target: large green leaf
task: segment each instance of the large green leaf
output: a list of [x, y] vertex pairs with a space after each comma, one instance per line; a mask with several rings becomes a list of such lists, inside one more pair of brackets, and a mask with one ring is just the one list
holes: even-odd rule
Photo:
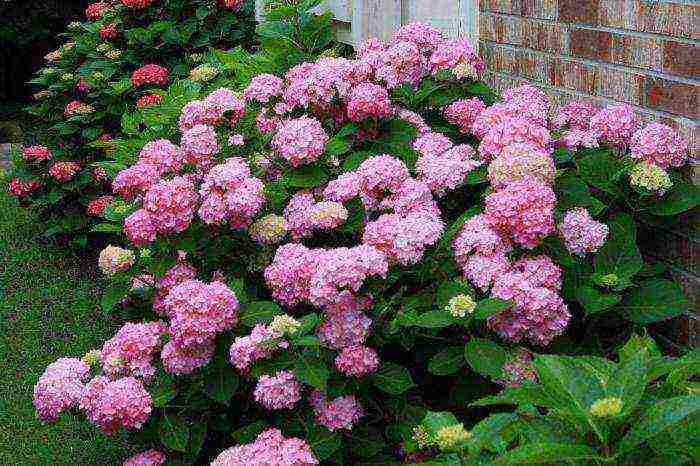
[[630, 358], [619, 364], [618, 369], [610, 379], [608, 389], [608, 393], [612, 396], [619, 397], [622, 401], [622, 415], [625, 416], [631, 413], [643, 396], [647, 385], [647, 355], [643, 352], [639, 352]]
[[566, 462], [573, 461], [596, 459], [601, 459], [593, 448], [582, 444], [544, 443], [534, 443], [532, 444], [526, 444], [509, 451], [504, 455], [488, 464], [491, 466], [530, 465], [552, 464], [557, 465], [569, 464]]
[[290, 170], [285, 176], [284, 179], [288, 186], [300, 188], [311, 188], [319, 186], [323, 184], [328, 180], [329, 174], [325, 169], [317, 165], [310, 165]]
[[438, 375], [447, 375], [455, 373], [465, 364], [463, 347], [458, 346], [445, 348], [429, 360], [428, 369], [431, 373]]
[[628, 285], [631, 278], [642, 269], [644, 263], [636, 242], [636, 230], [633, 218], [625, 213], [616, 215], [609, 223], [609, 235], [607, 240], [601, 248], [595, 258], [595, 269], [597, 274], [602, 275], [613, 274], [617, 276], [621, 287]]
[[639, 422], [632, 426], [630, 430], [627, 434], [619, 443], [617, 447], [617, 453], [620, 454], [627, 452], [633, 449], [638, 445], [653, 436], [673, 427], [682, 421], [700, 410], [700, 396], [682, 396], [661, 401], [644, 412]]
[[294, 372], [299, 379], [311, 386], [325, 392], [326, 388], [326, 384], [329, 376], [329, 371], [323, 361], [307, 355], [300, 355], [297, 360], [294, 367]]
[[491, 340], [473, 337], [466, 345], [464, 351], [464, 357], [474, 371], [482, 375], [495, 379], [499, 379], [502, 375], [502, 368], [508, 357], [507, 351]]
[[690, 308], [689, 302], [679, 284], [666, 279], [652, 278], [642, 282], [626, 296], [620, 308], [624, 311], [628, 319], [638, 324], [648, 324], [680, 315]]
[[415, 385], [408, 370], [403, 366], [389, 362], [382, 365], [378, 371], [372, 378], [374, 385], [381, 390], [392, 395], [400, 395]]
[[190, 431], [188, 426], [184, 419], [174, 415], [167, 415], [161, 419], [159, 427], [160, 439], [164, 446], [176, 451], [185, 452], [186, 453], [190, 437]]
[[253, 327], [259, 323], [268, 323], [277, 315], [284, 314], [282, 308], [274, 302], [270, 301], [256, 301], [248, 304], [241, 313], [240, 318], [241, 323], [249, 327]]
[[625, 170], [625, 163], [608, 149], [600, 149], [588, 152], [585, 156], [579, 158], [577, 162], [580, 177], [585, 181], [593, 186], [616, 196], [621, 194], [618, 181]]
[[337, 432], [332, 432], [318, 425], [311, 427], [307, 435], [307, 440], [314, 454], [318, 460], [322, 461], [328, 458], [342, 446], [342, 436]]
[[474, 311], [473, 316], [476, 319], [485, 319], [509, 309], [515, 305], [514, 301], [510, 300], [505, 300], [494, 297], [483, 299], [478, 303]]
[[651, 213], [662, 216], [670, 216], [679, 214], [695, 208], [700, 204], [700, 186], [694, 184], [683, 182], [679, 182], [654, 205], [651, 209]]
[[576, 289], [576, 294], [577, 300], [583, 307], [587, 314], [595, 314], [606, 310], [616, 305], [621, 299], [621, 295], [610, 293], [604, 293], [593, 287], [584, 285]]
[[212, 399], [223, 404], [228, 405], [239, 386], [239, 379], [235, 372], [230, 367], [223, 367], [215, 369], [215, 371], [207, 376], [204, 387], [204, 392]]

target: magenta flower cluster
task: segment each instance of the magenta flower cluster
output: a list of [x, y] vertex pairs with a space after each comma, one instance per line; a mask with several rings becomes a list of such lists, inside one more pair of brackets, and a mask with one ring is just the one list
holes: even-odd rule
[[235, 465], [260, 466], [314, 466], [319, 464], [310, 447], [305, 441], [295, 438], [285, 438], [278, 429], [268, 429], [260, 434], [252, 443], [229, 448], [217, 456], [210, 466], [231, 466]]

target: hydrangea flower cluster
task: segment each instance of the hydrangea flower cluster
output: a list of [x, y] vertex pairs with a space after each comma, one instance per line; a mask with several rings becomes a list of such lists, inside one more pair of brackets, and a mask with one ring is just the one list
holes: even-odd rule
[[72, 161], [66, 161], [64, 162], [57, 162], [52, 165], [51, 166], [48, 171], [49, 175], [57, 181], [61, 183], [65, 183], [70, 181], [75, 178], [79, 171], [81, 167], [79, 163]]
[[569, 252], [575, 255], [582, 255], [595, 252], [602, 246], [608, 235], [608, 229], [607, 225], [593, 220], [588, 211], [584, 208], [577, 208], [567, 212], [558, 228], [561, 235]]
[[151, 396], [138, 379], [131, 377], [121, 378], [113, 381], [103, 376], [97, 376], [87, 384], [80, 400], [80, 409], [84, 411], [88, 419], [99, 427], [107, 435], [112, 435], [118, 428], [140, 429], [150, 416], [153, 407]]
[[230, 348], [230, 360], [232, 365], [242, 372], [247, 371], [252, 364], [258, 360], [270, 357], [278, 348], [284, 348], [288, 346], [282, 338], [282, 332], [278, 331], [271, 325], [261, 324], [257, 324], [252, 330], [250, 334], [242, 337], [237, 337], [232, 344]]
[[301, 398], [301, 385], [292, 372], [288, 371], [280, 371], [273, 375], [265, 375], [261, 376], [254, 391], [254, 399], [268, 410], [291, 409]]
[[114, 379], [123, 376], [129, 376], [140, 378], [146, 382], [151, 381], [157, 369], [153, 366], [153, 359], [160, 349], [167, 328], [164, 322], [152, 322], [150, 323], [128, 323], [121, 327], [117, 334], [103, 345], [100, 355], [103, 373]]
[[633, 133], [630, 140], [630, 156], [635, 159], [640, 159], [648, 163], [654, 164], [664, 169], [671, 167], [680, 167], [686, 163], [688, 156], [687, 154], [688, 146], [687, 142], [672, 128], [666, 125], [658, 123], [651, 123]]
[[37, 145], [24, 148], [22, 154], [26, 161], [32, 161], [41, 162], [45, 161], [50, 160], [53, 156], [51, 152], [48, 147], [41, 145]]
[[270, 465], [283, 466], [314, 466], [319, 464], [310, 447], [305, 441], [295, 438], [284, 438], [281, 432], [277, 429], [268, 429], [260, 434], [253, 443], [229, 448], [217, 456], [210, 466], [228, 466], [235, 465], [266, 466]]
[[164, 67], [154, 64], [147, 64], [133, 72], [131, 79], [132, 83], [135, 87], [139, 87], [147, 85], [163, 86], [167, 84], [169, 79], [169, 71]]
[[124, 461], [123, 466], [161, 466], [165, 464], [167, 458], [163, 453], [155, 449], [151, 449], [146, 451], [138, 453], [132, 456]]
[[59, 415], [63, 412], [77, 407], [84, 389], [84, 382], [88, 377], [90, 369], [83, 361], [73, 358], [61, 358], [48, 366], [34, 387], [34, 405], [39, 419], [45, 422], [53, 422], [57, 420]]
[[317, 422], [321, 425], [332, 431], [341, 430], [351, 430], [354, 425], [364, 416], [364, 411], [356, 398], [352, 395], [342, 396], [329, 401], [324, 393], [314, 389], [310, 397], [310, 403], [314, 410]]
[[133, 251], [110, 245], [101, 250], [98, 260], [98, 264], [101, 271], [106, 275], [111, 277], [117, 273], [128, 269], [133, 265], [135, 258]]
[[323, 154], [328, 137], [319, 121], [311, 117], [304, 116], [299, 118], [289, 120], [281, 123], [272, 139], [271, 144], [277, 155], [285, 160], [293, 167], [297, 167], [311, 163], [315, 161]]

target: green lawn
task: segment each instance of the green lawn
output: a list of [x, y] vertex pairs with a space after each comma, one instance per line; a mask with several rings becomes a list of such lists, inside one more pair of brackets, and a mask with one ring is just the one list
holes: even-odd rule
[[114, 333], [117, 321], [108, 322], [102, 317], [99, 307], [99, 277], [94, 267], [95, 259], [79, 259], [68, 252], [42, 242], [35, 216], [18, 206], [17, 202], [7, 196], [4, 182], [0, 185], [0, 465], [119, 465], [132, 449], [127, 444], [124, 437], [107, 438], [78, 414], [66, 414], [54, 425], [43, 425], [37, 420], [32, 403], [33, 387], [47, 364], [64, 355], [79, 357], [91, 348], [98, 347]]

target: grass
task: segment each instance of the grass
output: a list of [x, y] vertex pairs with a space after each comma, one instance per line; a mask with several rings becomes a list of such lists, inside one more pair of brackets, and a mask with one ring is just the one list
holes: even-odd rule
[[64, 414], [56, 424], [43, 425], [36, 417], [32, 403], [34, 385], [46, 366], [61, 356], [81, 356], [91, 348], [100, 347], [103, 341], [112, 336], [119, 322], [105, 320], [99, 308], [99, 276], [95, 269], [96, 260], [80, 258], [42, 241], [36, 217], [7, 196], [4, 183], [0, 183], [0, 465], [119, 465], [134, 449], [127, 444], [125, 436], [105, 437], [79, 414]]

